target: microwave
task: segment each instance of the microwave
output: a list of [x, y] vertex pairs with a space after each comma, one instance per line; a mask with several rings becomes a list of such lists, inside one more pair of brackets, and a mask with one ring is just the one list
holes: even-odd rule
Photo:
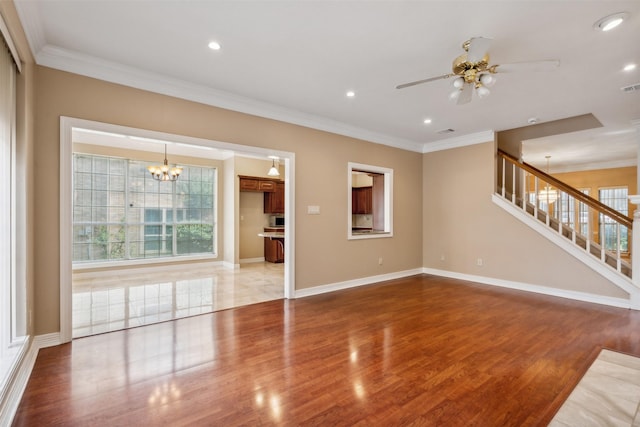
[[284, 227], [285, 225], [285, 217], [282, 215], [271, 215], [269, 219], [269, 226], [272, 227]]

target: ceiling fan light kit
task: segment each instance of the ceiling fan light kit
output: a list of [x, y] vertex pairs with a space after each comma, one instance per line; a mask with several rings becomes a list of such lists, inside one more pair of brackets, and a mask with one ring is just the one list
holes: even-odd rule
[[484, 37], [475, 37], [464, 42], [462, 47], [466, 52], [454, 59], [452, 66], [452, 73], [398, 85], [397, 90], [420, 84], [452, 77], [456, 77], [453, 81], [454, 91], [449, 95], [449, 99], [459, 105], [471, 102], [474, 89], [478, 98], [486, 98], [490, 93], [488, 87], [492, 86], [496, 80], [493, 75], [499, 72], [540, 71], [555, 69], [559, 64], [559, 60], [527, 62], [500, 65], [498, 64], [490, 65], [488, 50], [493, 39]]

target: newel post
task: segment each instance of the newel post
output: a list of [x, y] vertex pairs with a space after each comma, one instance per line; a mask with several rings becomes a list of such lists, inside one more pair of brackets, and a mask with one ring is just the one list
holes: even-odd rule
[[636, 209], [634, 210], [632, 234], [631, 239], [631, 252], [632, 274], [632, 281], [637, 289], [635, 293], [631, 297], [631, 308], [638, 310], [640, 310], [640, 195], [631, 195], [629, 198], [631, 202], [636, 205]]

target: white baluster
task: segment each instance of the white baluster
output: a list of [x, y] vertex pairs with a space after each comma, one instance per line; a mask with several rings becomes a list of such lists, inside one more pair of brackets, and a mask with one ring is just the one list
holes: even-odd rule
[[505, 175], [506, 171], [506, 167], [505, 162], [506, 164], [506, 160], [503, 156], [502, 161], [502, 189], [501, 193], [503, 198], [505, 198], [505, 191], [506, 193], [505, 186], [505, 179], [506, 179]]
[[515, 204], [516, 202], [516, 165], [514, 164], [512, 164], [512, 203]]

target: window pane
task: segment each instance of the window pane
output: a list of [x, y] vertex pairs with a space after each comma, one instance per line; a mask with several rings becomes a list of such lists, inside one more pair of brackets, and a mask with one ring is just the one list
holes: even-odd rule
[[[79, 261], [133, 259], [196, 253], [213, 253], [214, 206], [215, 170], [211, 168], [184, 166], [180, 179], [175, 182], [157, 182], [149, 175], [146, 168], [152, 163], [138, 161], [81, 154], [74, 154], [73, 259]], [[186, 226], [175, 230], [179, 237], [174, 241], [173, 233], [176, 222]]]
[[[600, 221], [601, 243], [606, 250], [615, 251], [628, 252], [628, 229], [622, 226], [618, 226], [618, 223], [606, 215], [600, 214]], [[616, 210], [625, 215], [628, 215], [628, 188], [624, 187], [616, 188], [604, 188], [599, 190], [599, 200], [604, 204]]]

